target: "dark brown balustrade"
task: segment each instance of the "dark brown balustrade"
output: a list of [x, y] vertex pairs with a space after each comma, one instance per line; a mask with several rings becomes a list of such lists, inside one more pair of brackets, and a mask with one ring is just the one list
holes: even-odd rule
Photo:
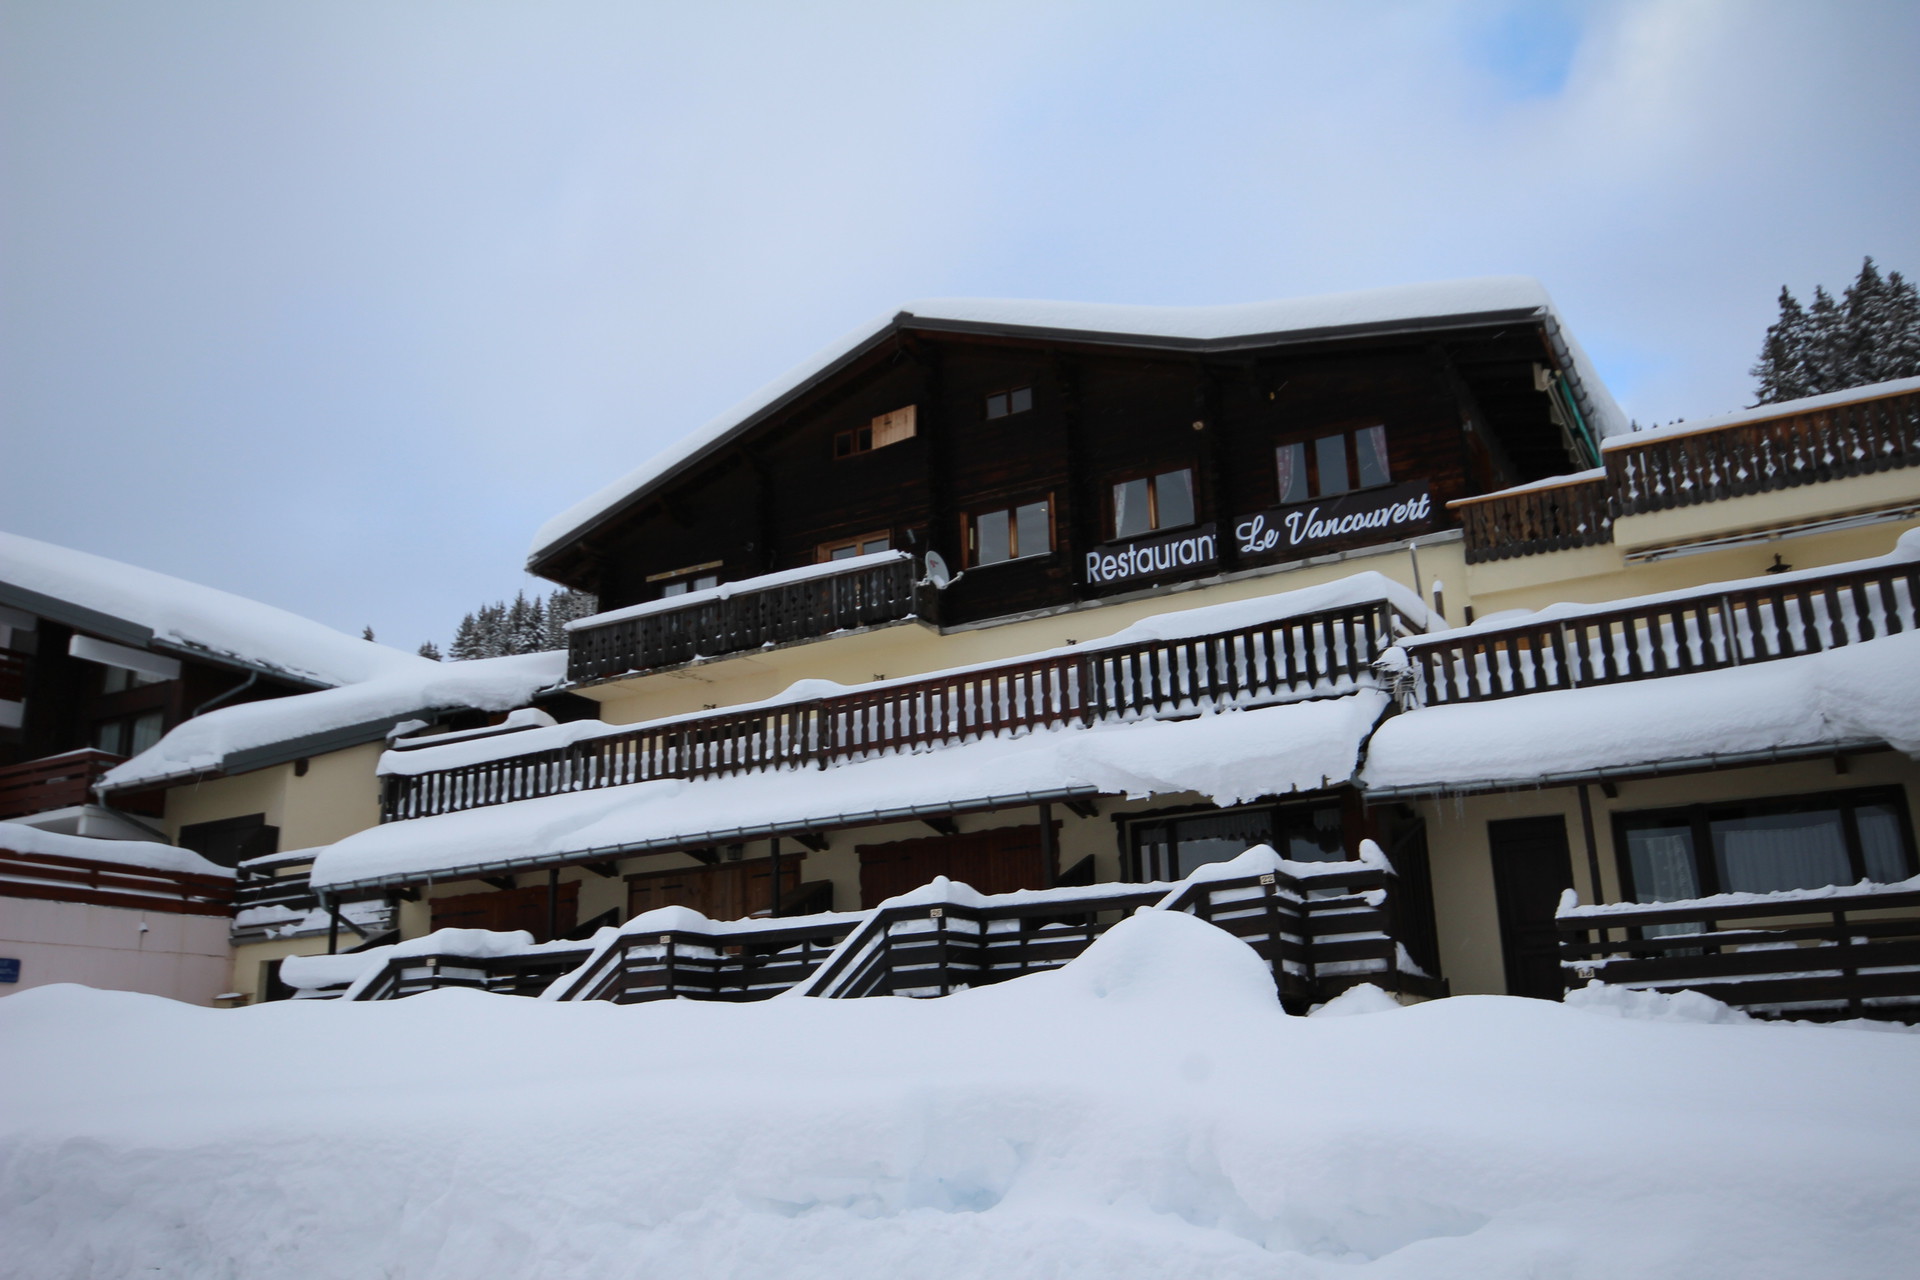
[[838, 761], [1057, 727], [1342, 693], [1377, 682], [1372, 663], [1390, 646], [1418, 629], [1389, 603], [1374, 602], [1208, 635], [1103, 648], [944, 674], [826, 698], [643, 725], [574, 744], [458, 768], [383, 778], [382, 820], [408, 819], [556, 794], [670, 778], [714, 777], [779, 767], [824, 767]]
[[1465, 533], [1466, 558], [1471, 564], [1611, 542], [1613, 521], [1606, 477], [1597, 472], [1587, 477], [1522, 491], [1460, 500], [1448, 504], [1460, 519]]
[[1920, 465], [1920, 393], [1909, 392], [1842, 404], [1835, 407], [1691, 433], [1663, 436], [1606, 449], [1607, 484], [1622, 517]]
[[1903, 563], [1724, 591], [1666, 598], [1636, 606], [1490, 630], [1448, 634], [1408, 641], [1420, 702], [1427, 705], [1489, 700], [1545, 691], [1610, 684], [1717, 669], [1798, 656], [1914, 629], [1920, 622], [1920, 564]]
[[1626, 906], [1577, 907], [1559, 912], [1560, 952], [1566, 986], [1581, 986], [1590, 980], [1657, 991], [1695, 990], [1749, 1011], [1804, 1017], [1914, 1017], [1920, 1013], [1920, 892], [1838, 888], [1740, 901], [1737, 896]]
[[36, 759], [0, 769], [0, 819], [25, 816], [90, 803], [94, 783], [105, 773], [123, 761], [124, 757], [100, 750], [88, 748]]
[[568, 679], [574, 682], [591, 682], [678, 665], [696, 660], [825, 637], [836, 632], [886, 624], [921, 615], [924, 594], [916, 589], [917, 569], [912, 558], [904, 558], [757, 589], [738, 589], [722, 595], [570, 632]]

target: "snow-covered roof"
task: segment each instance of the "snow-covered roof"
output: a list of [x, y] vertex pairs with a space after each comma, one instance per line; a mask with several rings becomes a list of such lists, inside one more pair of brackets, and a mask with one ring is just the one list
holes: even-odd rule
[[[317, 754], [359, 741], [377, 740], [394, 722], [421, 714], [454, 709], [498, 711], [522, 707], [535, 693], [559, 683], [565, 676], [566, 652], [557, 651], [448, 663], [419, 659], [399, 672], [311, 693], [220, 708], [181, 723], [152, 747], [105, 774], [98, 785], [103, 792], [216, 772], [240, 772], [275, 761], [247, 756], [301, 743], [308, 748], [295, 754]], [[328, 735], [346, 735], [341, 741], [327, 744]]]
[[1717, 430], [1749, 423], [1794, 416], [1877, 398], [1920, 392], [1920, 376], [1878, 383], [1810, 397], [1762, 405], [1743, 410], [1613, 435], [1602, 445], [1603, 451], [1636, 447], [1651, 440]]
[[0, 532], [0, 601], [127, 643], [197, 656], [319, 686], [341, 685], [418, 670], [428, 660], [345, 634], [282, 609], [157, 572], [18, 535]]
[[1388, 705], [1385, 693], [1366, 690], [1344, 697], [1174, 721], [1149, 721], [1037, 732], [1020, 738], [994, 738], [942, 749], [936, 762], [917, 755], [891, 755], [820, 770], [770, 771], [705, 780], [660, 780], [389, 823], [349, 836], [319, 853], [310, 875], [314, 886], [335, 891], [378, 883], [454, 878], [512, 867], [743, 839], [755, 833], [841, 827], [969, 808], [986, 808], [1078, 794], [1139, 795], [1195, 792], [1223, 804], [1334, 785], [1353, 776], [1360, 745]]
[[937, 299], [917, 301], [842, 338], [623, 477], [552, 518], [535, 533], [529, 559], [536, 563], [614, 512], [680, 472], [688, 464], [758, 423], [823, 377], [850, 362], [899, 329], [1002, 333], [1182, 349], [1327, 339], [1400, 329], [1440, 328], [1510, 318], [1551, 320], [1572, 366], [1571, 373], [1591, 410], [1597, 436], [1627, 431], [1628, 423], [1571, 333], [1560, 322], [1548, 293], [1536, 278], [1509, 276], [1458, 280], [1255, 303], [1176, 307], [997, 299]]
[[1793, 658], [1657, 679], [1410, 710], [1385, 722], [1370, 742], [1360, 783], [1369, 789], [1399, 792], [1475, 790], [1766, 757], [1884, 743], [1920, 758], [1920, 634], [1911, 632]]
[[0, 848], [22, 854], [78, 859], [139, 869], [230, 878], [235, 874], [233, 870], [210, 861], [190, 850], [158, 842], [96, 838], [50, 832], [15, 822], [0, 823]]

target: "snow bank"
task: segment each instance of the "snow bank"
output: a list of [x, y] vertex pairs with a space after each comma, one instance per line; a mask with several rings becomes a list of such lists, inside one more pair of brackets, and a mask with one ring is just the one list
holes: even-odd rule
[[[1095, 642], [1036, 651], [1023, 655], [852, 685], [821, 679], [803, 679], [765, 700], [726, 705], [726, 714], [741, 713], [857, 692], [863, 694], [1006, 666], [1010, 661], [1037, 662], [1141, 644], [1236, 630], [1337, 609], [1360, 606], [1384, 600], [1398, 608], [1415, 627], [1425, 630], [1437, 621], [1414, 591], [1375, 571], [1365, 571], [1323, 584], [1248, 599], [1186, 609], [1175, 607], [1132, 624]], [[413, 775], [486, 762], [631, 732], [640, 725], [577, 721], [548, 728], [456, 744], [450, 738], [444, 745], [412, 746], [386, 753], [378, 767], [380, 774]], [[704, 710], [646, 721], [648, 727], [708, 718], [716, 712]]]
[[1045, 1276], [1061, 1280], [1444, 1277], [1610, 1280], [1621, 1275], [1845, 1280], [1906, 1274], [1920, 1245], [1919, 1038], [1813, 1027], [1676, 1023], [1503, 997], [1456, 998], [1374, 1016], [1286, 1018], [1251, 951], [1198, 921], [1162, 913], [1123, 922], [1066, 968], [935, 1001], [892, 1000], [555, 1004], [450, 990], [392, 1003], [293, 1002], [218, 1012], [128, 993], [48, 986], [0, 1000], [0, 1052], [21, 1089], [0, 1091], [0, 1225], [13, 1273], [33, 1277], [179, 1275], [317, 1280], [622, 1279], [637, 1276], [804, 1280]]
[[264, 668], [310, 683], [339, 685], [420, 670], [429, 660], [343, 634], [298, 615], [226, 592], [90, 554], [7, 533], [0, 533], [0, 581], [146, 628], [160, 644]]
[[[388, 877], [418, 879], [595, 852], [603, 857], [625, 848], [723, 842], [747, 833], [852, 826], [859, 818], [919, 807], [933, 811], [1077, 791], [1132, 796], [1195, 791], [1223, 804], [1330, 785], [1351, 778], [1361, 742], [1386, 708], [1388, 695], [1369, 690], [1338, 698], [1173, 721], [1148, 721], [1036, 732], [1022, 737], [987, 739], [939, 749], [937, 766], [916, 754], [896, 754], [820, 769], [779, 770], [702, 780], [659, 780], [385, 824], [350, 836], [320, 852], [311, 871], [314, 886], [335, 889]], [[544, 730], [515, 736], [523, 743]]]
[[[758, 418], [776, 408], [816, 378], [877, 341], [898, 326], [985, 325], [1191, 342], [1286, 334], [1521, 310], [1556, 319], [1553, 303], [1539, 280], [1514, 276], [1456, 280], [1275, 301], [1215, 306], [1173, 307], [994, 299], [938, 299], [917, 301], [842, 338], [638, 468], [547, 521], [536, 533], [529, 555], [536, 560]], [[1577, 376], [1591, 403], [1598, 437], [1627, 431], [1628, 423], [1569, 330], [1559, 325]]]
[[1495, 701], [1417, 708], [1386, 721], [1370, 741], [1361, 784], [1375, 789], [1463, 789], [1672, 762], [1842, 744], [1881, 742], [1920, 757], [1920, 633], [1905, 633], [1823, 652], [1742, 667], [1605, 686], [1529, 694]]
[[[220, 708], [180, 724], [153, 747], [105, 774], [99, 785], [102, 790], [126, 788], [175, 777], [221, 770], [230, 756], [330, 732], [447, 709], [510, 710], [564, 679], [566, 658], [564, 650], [461, 662], [439, 663], [424, 659], [404, 672], [307, 694]], [[504, 735], [519, 741], [525, 734]]]
[[233, 870], [212, 862], [189, 850], [158, 842], [92, 838], [45, 831], [16, 822], [0, 823], [0, 848], [22, 854], [82, 859], [144, 869], [230, 878], [235, 874]]

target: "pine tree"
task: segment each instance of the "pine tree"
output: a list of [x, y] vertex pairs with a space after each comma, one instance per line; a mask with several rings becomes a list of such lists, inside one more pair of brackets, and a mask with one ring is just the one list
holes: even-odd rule
[[546, 646], [549, 650], [567, 648], [569, 642], [565, 624], [576, 619], [589, 616], [598, 611], [597, 601], [591, 593], [567, 590], [555, 590], [549, 597], [546, 604], [547, 631]]
[[474, 613], [468, 613], [463, 618], [457, 629], [450, 647], [450, 657], [455, 661], [473, 660], [487, 655], [483, 651], [483, 642], [478, 621]]
[[478, 650], [477, 657], [490, 657], [501, 656], [507, 652], [508, 632], [507, 608], [503, 603], [497, 603], [481, 607], [477, 614]]
[[1805, 384], [1804, 354], [1810, 330], [1806, 313], [1787, 287], [1783, 286], [1779, 298], [1780, 318], [1768, 328], [1760, 359], [1749, 372], [1759, 380], [1759, 403], [1766, 404], [1794, 399], [1808, 394]]
[[417, 652], [419, 656], [438, 662], [443, 660], [442, 653], [433, 641], [429, 640], [420, 645]]
[[1920, 292], [1896, 270], [1883, 277], [1871, 257], [1866, 257], [1856, 279], [1837, 302], [1822, 286], [1816, 286], [1810, 307], [1803, 311], [1788, 289], [1780, 291], [1780, 316], [1768, 330], [1759, 361], [1750, 370], [1757, 380], [1758, 403], [1766, 404], [1902, 378], [1920, 376]]
[[538, 652], [546, 647], [546, 626], [543, 606], [538, 596], [530, 602], [522, 590], [507, 611], [503, 653], [514, 654]]

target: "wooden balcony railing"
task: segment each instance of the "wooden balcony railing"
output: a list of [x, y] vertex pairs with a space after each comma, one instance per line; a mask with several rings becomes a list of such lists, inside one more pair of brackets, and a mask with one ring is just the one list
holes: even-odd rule
[[679, 929], [624, 935], [600, 955], [590, 970], [575, 975], [558, 998], [566, 1000], [603, 1000], [624, 1004], [676, 998], [739, 1002], [768, 998], [805, 981], [863, 919], [853, 913], [795, 919], [769, 928], [764, 921], [739, 921], [733, 929], [722, 923], [712, 931]]
[[0, 897], [24, 898], [189, 915], [227, 916], [232, 908], [233, 882], [230, 877], [165, 870], [104, 861], [10, 850], [0, 844]]
[[33, 760], [0, 769], [0, 819], [25, 816], [88, 803], [92, 800], [92, 786], [101, 776], [125, 758], [102, 750], [88, 748]]
[[905, 905], [875, 910], [803, 990], [808, 994], [832, 998], [890, 995], [935, 996], [1063, 965], [1140, 905], [1195, 914], [1246, 942], [1267, 962], [1282, 1000], [1297, 1012], [1363, 981], [1429, 996], [1444, 993], [1436, 980], [1406, 972], [1398, 962], [1391, 870], [1375, 863], [1343, 862], [1297, 878], [1278, 871], [1225, 880], [1190, 880], [1171, 892], [1167, 886], [1105, 885], [977, 906], [959, 903]]
[[589, 682], [686, 663], [700, 657], [711, 657], [826, 636], [835, 632], [899, 621], [922, 612], [915, 560], [904, 555], [896, 559], [755, 590], [739, 590], [724, 596], [575, 630], [570, 633], [568, 679], [574, 682]]
[[1465, 555], [1470, 564], [1611, 542], [1613, 517], [1605, 474], [1598, 470], [1554, 485], [1451, 502], [1447, 505], [1460, 517], [1465, 534]]
[[22, 652], [9, 649], [0, 649], [0, 702], [20, 702], [24, 700], [27, 673], [30, 656]]
[[1771, 585], [1666, 598], [1628, 608], [1488, 630], [1449, 633], [1407, 641], [1420, 703], [1428, 705], [1489, 700], [1537, 692], [1610, 684], [1731, 667], [1803, 655], [1914, 629], [1920, 622], [1920, 563], [1902, 563], [1784, 581]]
[[550, 795], [669, 778], [704, 778], [776, 768], [823, 767], [839, 761], [1028, 731], [1216, 707], [1329, 696], [1376, 682], [1372, 664], [1396, 640], [1417, 630], [1395, 607], [1378, 601], [1209, 635], [1112, 647], [927, 677], [865, 691], [747, 711], [717, 713], [640, 726], [562, 747], [462, 767], [383, 778], [382, 820], [409, 819]]
[[1622, 516], [1659, 511], [1706, 502], [1920, 465], [1920, 393], [1908, 392], [1849, 403], [1826, 409], [1684, 434], [1658, 436], [1641, 443], [1628, 440], [1605, 450], [1606, 481]]
[[1558, 915], [1563, 970], [1570, 988], [1596, 978], [1605, 983], [1666, 992], [1692, 989], [1756, 1013], [1788, 1013], [1795, 1017], [1915, 1016], [1920, 1013], [1920, 892], [1844, 888], [1752, 897], [1740, 902], [1737, 894], [1693, 901], [1563, 908]]
[[545, 990], [554, 980], [578, 967], [592, 951], [584, 942], [576, 947], [541, 949], [503, 956], [469, 957], [454, 952], [400, 957], [387, 960], [377, 975], [354, 997], [357, 1002], [398, 999], [432, 990], [453, 987], [482, 990], [490, 993], [533, 997]]

